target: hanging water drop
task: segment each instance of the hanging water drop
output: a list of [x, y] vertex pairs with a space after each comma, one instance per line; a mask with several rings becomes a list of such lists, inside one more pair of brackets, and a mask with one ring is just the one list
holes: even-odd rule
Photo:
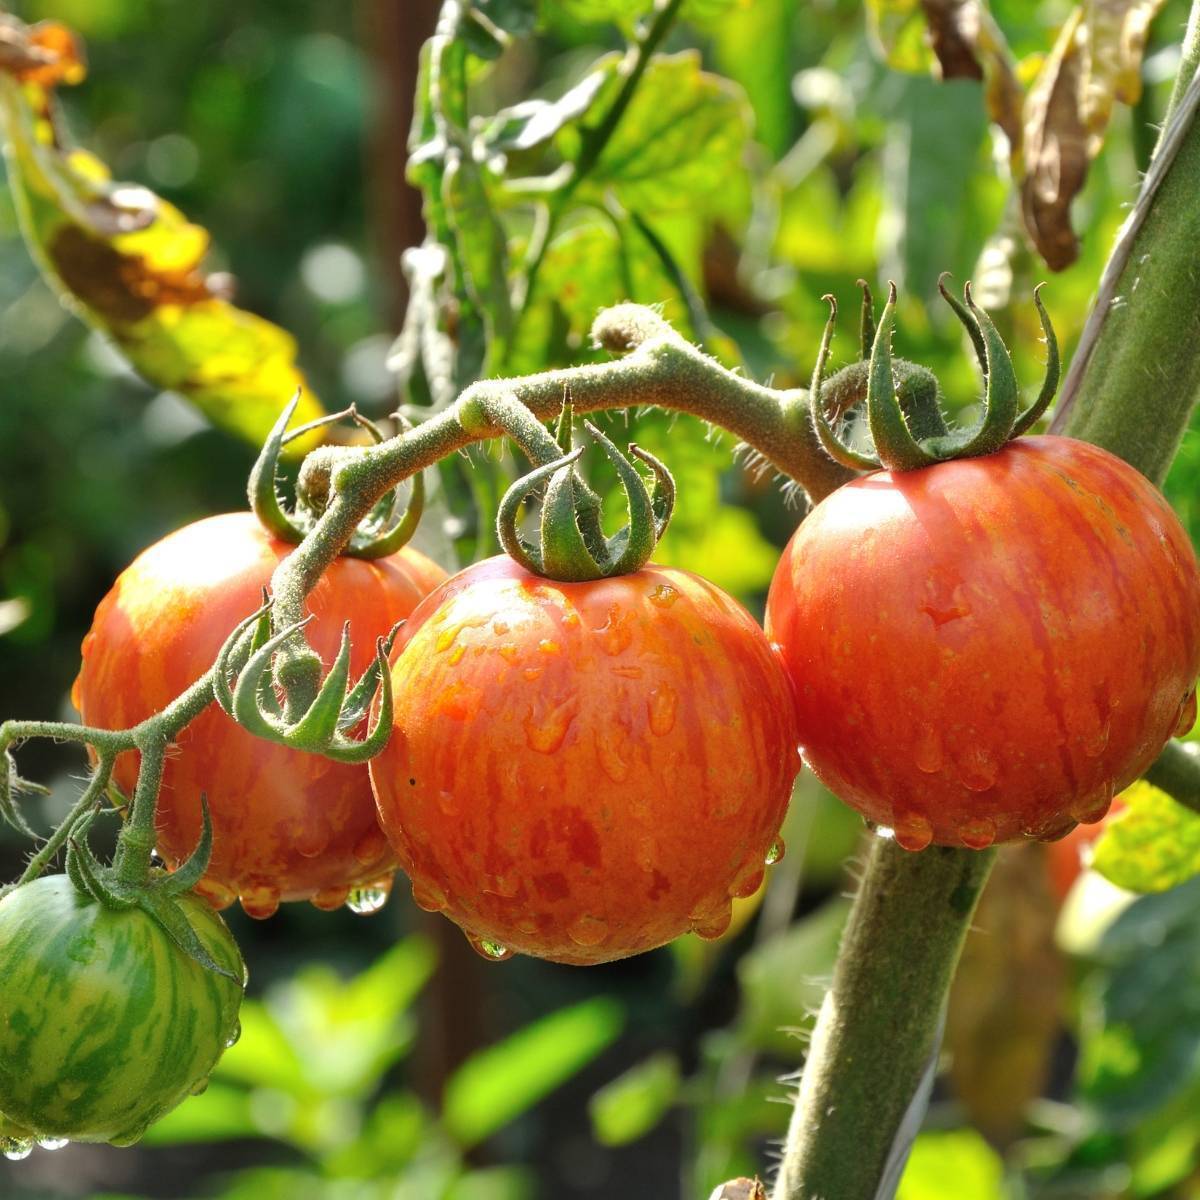
[[480, 956], [490, 961], [502, 961], [512, 957], [513, 951], [494, 941], [467, 934], [468, 941]]
[[30, 1156], [33, 1148], [33, 1140], [19, 1139], [14, 1139], [3, 1142], [3, 1153], [5, 1158], [15, 1162], [22, 1161]]
[[782, 837], [777, 837], [768, 850], [764, 862], [766, 866], [772, 866], [778, 863], [784, 857], [786, 850], [785, 842]]
[[37, 1145], [42, 1149], [48, 1151], [57, 1151], [69, 1144], [69, 1139], [58, 1137], [46, 1137], [37, 1139]]
[[380, 911], [385, 905], [390, 894], [392, 883], [391, 878], [385, 878], [363, 886], [351, 889], [346, 904], [350, 911], [358, 915], [371, 915]]
[[233, 1047], [240, 1040], [242, 1033], [242, 1028], [240, 1020], [235, 1020], [234, 1024], [224, 1043], [226, 1049]]

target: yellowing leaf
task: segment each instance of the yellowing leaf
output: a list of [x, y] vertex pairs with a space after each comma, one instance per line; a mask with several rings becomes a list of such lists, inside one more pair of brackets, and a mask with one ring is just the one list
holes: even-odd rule
[[[234, 306], [201, 266], [210, 241], [207, 233], [145, 187], [113, 182], [105, 165], [87, 152], [70, 146], [59, 123], [54, 85], [82, 80], [84, 68], [75, 41], [64, 27], [50, 23], [29, 27], [10, 18], [0, 21], [0, 122], [5, 136], [9, 177], [24, 238], [47, 279], [80, 317], [112, 338], [136, 369], [153, 385], [180, 393], [199, 407], [214, 423], [257, 444], [265, 438], [284, 404], [299, 388], [302, 392], [296, 423], [311, 420], [323, 411], [297, 366], [295, 339], [272, 323]], [[319, 434], [289, 445], [292, 454], [311, 447]]]
[[1166, 793], [1144, 781], [1139, 781], [1121, 794], [1126, 806], [1123, 811], [1106, 822], [1104, 832], [1094, 847], [1093, 868], [1113, 883], [1130, 891], [1145, 893], [1165, 891], [1200, 873], [1200, 815], [1178, 803]]

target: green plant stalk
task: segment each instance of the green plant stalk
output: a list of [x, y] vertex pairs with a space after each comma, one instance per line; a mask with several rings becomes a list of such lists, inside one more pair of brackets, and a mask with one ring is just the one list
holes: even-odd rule
[[995, 851], [967, 851], [937, 847], [918, 853], [905, 852], [891, 838], [875, 837], [872, 842], [862, 880], [842, 942], [831, 987], [822, 1004], [792, 1116], [785, 1154], [773, 1193], [777, 1200], [811, 1200], [817, 1196], [840, 1200], [869, 1200], [877, 1194], [898, 1128], [938, 1045], [942, 1008], [976, 903], [994, 862]]
[[1200, 755], [1196, 754], [1197, 747], [1177, 741], [1170, 741], [1156, 761], [1144, 775], [1145, 780], [1168, 794], [1178, 803], [1200, 814]]

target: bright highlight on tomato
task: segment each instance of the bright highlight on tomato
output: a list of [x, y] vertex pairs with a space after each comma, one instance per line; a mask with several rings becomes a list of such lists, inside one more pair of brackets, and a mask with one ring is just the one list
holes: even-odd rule
[[539, 578], [503, 556], [470, 567], [441, 586], [411, 615], [393, 669], [394, 731], [386, 750], [369, 764], [381, 820], [412, 883], [417, 904], [455, 920], [483, 955], [499, 959], [517, 951], [566, 963], [593, 964], [652, 949], [688, 931], [718, 937], [729, 925], [732, 899], [754, 893], [771, 858], [799, 764], [792, 696], [776, 655], [749, 614], [717, 587], [685, 571], [649, 566], [627, 575], [574, 585]]
[[[169, 752], [157, 811], [158, 851], [171, 867], [187, 859], [201, 831], [200, 792], [206, 793], [215, 835], [208, 874], [197, 890], [217, 908], [239, 897], [250, 916], [269, 917], [282, 901], [310, 899], [322, 909], [341, 906], [353, 888], [385, 884], [396, 864], [377, 820], [365, 766], [343, 764], [261, 740], [244, 731], [214, 704], [180, 734], [177, 750]], [[160, 710], [207, 670], [232, 629], [261, 604], [261, 590], [292, 546], [267, 534], [249, 512], [207, 518], [175, 532], [146, 550], [123, 572], [97, 610], [72, 695], [86, 723], [114, 729], [129, 727]], [[445, 576], [439, 567], [412, 549], [374, 562], [339, 557], [319, 581], [307, 602], [315, 618], [305, 635], [328, 664], [335, 656], [344, 619], [351, 621], [351, 671], [355, 677], [370, 664], [377, 641]], [[136, 757], [131, 753], [119, 757], [113, 779], [128, 795], [136, 780]]]
[[210, 956], [230, 977], [206, 969], [177, 947], [163, 928], [138, 907], [115, 911], [79, 894], [65, 875], [45, 876], [20, 887], [0, 901], [0, 1127], [0, 1144], [19, 1153], [33, 1140], [129, 1143], [138, 1140], [147, 1128], [202, 1085], [225, 1048], [237, 1038], [244, 968], [238, 948], [220, 917], [194, 897], [181, 898], [184, 913]]
[[768, 600], [767, 631], [779, 645], [796, 691], [804, 758], [830, 790], [914, 851], [933, 843], [978, 848], [1023, 837], [1051, 839], [1104, 816], [1115, 794], [1146, 770], [1173, 732], [1192, 724], [1200, 659], [1200, 574], [1187, 536], [1162, 495], [1134, 469], [1103, 450], [1073, 440], [1049, 436], [1017, 439], [998, 453], [901, 473], [878, 472], [853, 481], [820, 503], [798, 529], [779, 564]]

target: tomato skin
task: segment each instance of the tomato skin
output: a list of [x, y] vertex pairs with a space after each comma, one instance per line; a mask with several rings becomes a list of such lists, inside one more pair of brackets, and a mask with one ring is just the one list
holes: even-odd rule
[[878, 472], [853, 481], [822, 501], [801, 525], [781, 559], [768, 598], [766, 627], [780, 648], [796, 689], [804, 757], [831, 791], [913, 850], [932, 843], [978, 847], [1024, 837], [1053, 838], [1104, 815], [1114, 795], [1143, 773], [1187, 714], [1200, 664], [1200, 575], [1186, 533], [1160, 493], [1129, 465], [1100, 449], [1064, 437], [1023, 437], [998, 453], [900, 474]]
[[[239, 896], [251, 916], [270, 916], [281, 900], [313, 899], [323, 907], [340, 905], [348, 888], [389, 875], [395, 863], [378, 825], [365, 766], [343, 764], [267, 742], [241, 729], [214, 703], [180, 734], [167, 758], [157, 814], [158, 850], [170, 867], [178, 865], [195, 847], [201, 828], [200, 794], [206, 793], [214, 828], [213, 859], [199, 891], [218, 908]], [[208, 669], [233, 627], [261, 604], [261, 590], [292, 546], [267, 534], [249, 512], [212, 517], [184, 527], [147, 549], [124, 571], [99, 606], [82, 650], [82, 666], [71, 695], [85, 722], [107, 728], [128, 728], [161, 709]], [[376, 563], [339, 557], [309, 596], [308, 611], [317, 615], [306, 634], [328, 665], [337, 651], [343, 619], [351, 620], [351, 669], [356, 677], [372, 660], [377, 636], [387, 633], [445, 576], [440, 567], [409, 548]], [[137, 758], [130, 752], [118, 758], [113, 778], [128, 795], [136, 782]]]
[[0, 1050], [0, 1126], [11, 1134], [28, 1129], [34, 1137], [129, 1144], [205, 1080], [228, 1043], [236, 1037], [244, 968], [238, 948], [219, 916], [197, 898], [183, 897], [184, 911], [212, 958], [234, 976], [232, 980], [202, 967], [179, 949], [153, 918], [136, 908], [114, 912], [79, 894], [65, 875], [44, 876], [7, 894], [0, 904]]
[[381, 818], [422, 908], [445, 912], [474, 941], [575, 965], [602, 962], [653, 949], [688, 930], [718, 937], [729, 924], [732, 897], [753, 893], [784, 816], [798, 766], [792, 696], [777, 657], [749, 613], [713, 585], [684, 571], [650, 565], [633, 574], [590, 583], [559, 583], [533, 576], [504, 556], [471, 566], [441, 586], [412, 614], [392, 670], [396, 704], [393, 737], [369, 767]]

